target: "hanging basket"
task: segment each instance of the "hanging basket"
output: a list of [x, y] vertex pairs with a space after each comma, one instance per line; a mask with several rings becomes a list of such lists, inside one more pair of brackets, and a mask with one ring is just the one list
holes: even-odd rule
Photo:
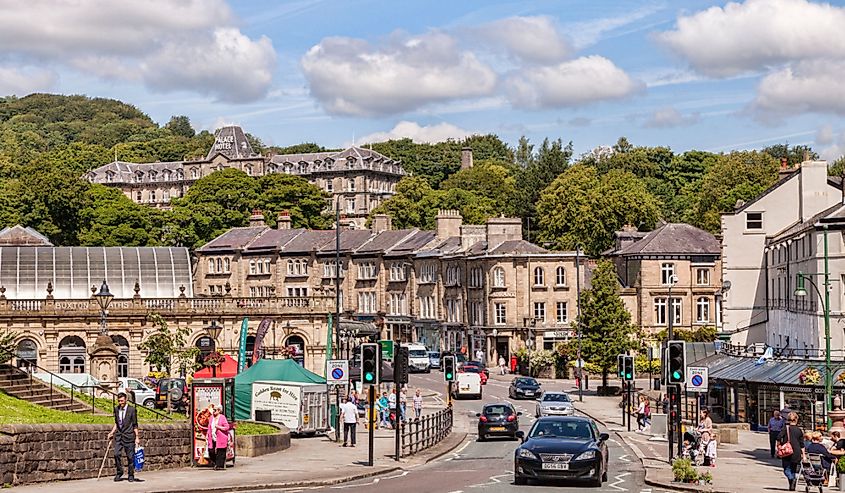
[[821, 379], [821, 374], [816, 368], [812, 367], [807, 367], [799, 373], [798, 378], [801, 384], [811, 385], [815, 385], [819, 383]]

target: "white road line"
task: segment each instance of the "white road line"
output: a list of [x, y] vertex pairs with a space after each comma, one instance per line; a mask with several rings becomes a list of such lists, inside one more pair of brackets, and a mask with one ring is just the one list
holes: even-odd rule
[[491, 486], [503, 482], [498, 478], [503, 478], [508, 477], [513, 475], [513, 472], [507, 472], [509, 473], [493, 476], [492, 475], [487, 483], [481, 483], [468, 486], [471, 488], [475, 488]]
[[630, 462], [632, 461], [628, 458], [628, 454], [625, 454], [618, 457], [619, 460], [625, 462]]
[[624, 477], [630, 475], [629, 471], [616, 476], [615, 477], [616, 481], [614, 483], [607, 485], [610, 487], [616, 489], [614, 490], [623, 491], [627, 491], [627, 489], [617, 485], [624, 483]]
[[371, 485], [375, 485], [384, 480], [388, 480], [400, 478], [406, 476], [410, 471], [403, 471], [402, 473], [392, 476], [385, 477], [381, 478], [374, 478], [370, 483], [341, 485], [330, 487], [333, 489], [342, 489], [353, 488]]

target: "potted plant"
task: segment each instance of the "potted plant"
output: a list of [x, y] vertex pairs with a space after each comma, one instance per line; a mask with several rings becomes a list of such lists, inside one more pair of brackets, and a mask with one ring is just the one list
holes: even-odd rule
[[699, 484], [711, 484], [713, 479], [712, 474], [710, 471], [704, 471], [706, 472], [700, 474], [698, 478]]
[[836, 463], [836, 471], [838, 475], [839, 483], [839, 491], [845, 491], [845, 459], [840, 458]]
[[678, 458], [673, 462], [672, 467], [673, 475], [676, 482], [692, 483], [698, 480], [698, 474], [689, 459]]

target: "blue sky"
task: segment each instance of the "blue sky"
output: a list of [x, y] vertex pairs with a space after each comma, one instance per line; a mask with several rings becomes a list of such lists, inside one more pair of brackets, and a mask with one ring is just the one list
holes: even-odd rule
[[620, 135], [639, 145], [667, 145], [678, 151], [696, 148], [717, 151], [761, 147], [773, 143], [810, 144], [830, 160], [845, 153], [845, 5], [804, 0], [688, 1], [462, 1], [298, 1], [152, 0], [136, 4], [105, 0], [3, 0], [9, 5], [0, 27], [0, 93], [22, 95], [35, 91], [110, 97], [130, 102], [163, 124], [174, 114], [187, 114], [197, 128], [212, 129], [224, 123], [237, 123], [269, 144], [288, 145], [310, 140], [331, 147], [404, 135], [422, 141], [494, 132], [513, 145], [522, 134], [536, 142], [547, 136], [573, 142], [577, 153], [614, 143]]

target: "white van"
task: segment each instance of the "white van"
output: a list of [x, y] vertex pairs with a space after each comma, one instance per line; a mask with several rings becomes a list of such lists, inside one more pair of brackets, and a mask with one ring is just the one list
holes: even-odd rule
[[417, 344], [408, 344], [403, 346], [408, 348], [409, 352], [409, 370], [412, 372], [421, 372], [430, 373], [431, 370], [430, 361], [427, 348], [423, 345]]
[[148, 408], [155, 408], [156, 398], [156, 391], [150, 388], [140, 380], [134, 378], [120, 377], [119, 380], [119, 389], [123, 391], [131, 391], [134, 395], [134, 402]]
[[452, 388], [453, 397], [456, 399], [464, 397], [476, 399], [482, 399], [482, 391], [481, 378], [478, 373], [457, 373], [457, 379]]

